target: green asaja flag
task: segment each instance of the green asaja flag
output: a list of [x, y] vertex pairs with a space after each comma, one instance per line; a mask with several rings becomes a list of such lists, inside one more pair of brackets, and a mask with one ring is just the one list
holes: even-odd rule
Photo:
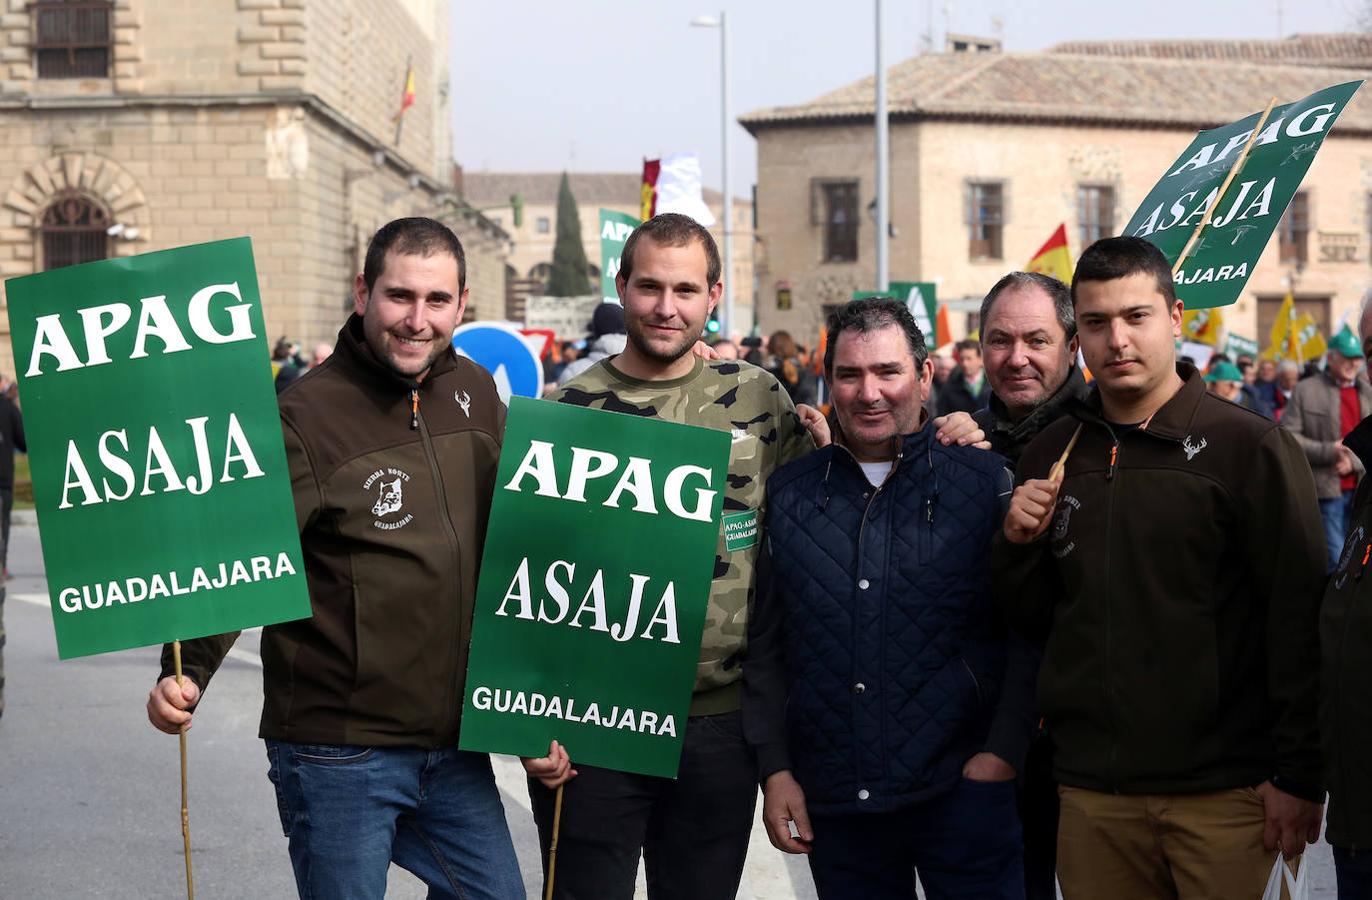
[[628, 214], [600, 207], [599, 214], [602, 297], [607, 302], [618, 302], [615, 280], [620, 268], [620, 260], [624, 245], [628, 237], [640, 223], [638, 219]]
[[250, 241], [242, 238], [65, 268], [7, 281], [6, 288], [41, 540], [59, 652], [65, 658], [210, 635], [311, 615]]
[[[566, 746], [574, 762], [658, 776], [675, 777], [695, 678], [720, 529], [730, 447], [728, 433], [624, 414], [516, 397], [509, 412], [481, 568], [460, 737], [462, 749], [530, 756], [544, 756], [554, 738]], [[733, 522], [730, 539], [748, 540], [746, 523]]]
[[1217, 196], [1226, 176], [1234, 165], [1262, 115], [1257, 113], [1224, 127], [1201, 132], [1150, 191], [1123, 231], [1126, 235], [1141, 236], [1158, 246], [1173, 265], [1212, 205], [1215, 212], [1175, 276], [1177, 293], [1189, 310], [1230, 305], [1238, 299], [1263, 250], [1332, 126], [1363, 81], [1354, 81], [1327, 88], [1295, 102], [1274, 107], [1258, 135], [1242, 170], [1236, 175], [1223, 197]]
[[904, 301], [909, 308], [927, 342], [931, 342], [935, 339], [937, 306], [936, 293], [936, 284], [931, 282], [913, 282], [891, 281], [887, 292], [873, 291], [854, 291], [851, 300], [888, 296]]
[[1225, 336], [1224, 352], [1232, 359], [1236, 359], [1241, 355], [1248, 355], [1256, 359], [1259, 353], [1259, 344], [1257, 340], [1230, 333]]

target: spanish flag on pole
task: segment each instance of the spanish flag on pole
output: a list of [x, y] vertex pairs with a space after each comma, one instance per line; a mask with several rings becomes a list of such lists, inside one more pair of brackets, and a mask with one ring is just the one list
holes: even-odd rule
[[1071, 284], [1073, 268], [1065, 230], [1065, 224], [1060, 224], [1052, 235], [1027, 264], [1026, 271], [1038, 273], [1054, 277], [1066, 284]]
[[407, 60], [407, 67], [400, 107], [392, 119], [396, 123], [395, 145], [399, 146], [401, 139], [404, 113], [416, 103], [416, 83], [412, 60]]

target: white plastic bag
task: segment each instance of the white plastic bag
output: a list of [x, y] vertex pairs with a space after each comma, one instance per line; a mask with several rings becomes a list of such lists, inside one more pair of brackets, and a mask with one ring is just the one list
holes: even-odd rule
[[[1284, 863], [1282, 856], [1278, 853], [1268, 882], [1262, 900], [1309, 900], [1308, 868], [1302, 856], [1299, 860], [1299, 874], [1293, 875], [1289, 866]], [[1284, 881], [1289, 892], [1284, 899], [1281, 889]]]

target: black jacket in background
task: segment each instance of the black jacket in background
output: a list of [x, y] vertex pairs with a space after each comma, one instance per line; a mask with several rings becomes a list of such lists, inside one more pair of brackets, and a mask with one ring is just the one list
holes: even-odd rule
[[[1359, 484], [1350, 516], [1348, 535], [1338, 564], [1327, 585], [1322, 608], [1320, 630], [1322, 657], [1320, 723], [1330, 797], [1327, 824], [1327, 841], [1341, 849], [1362, 852], [1372, 849], [1372, 568], [1372, 480], [1364, 477]], [[1343, 441], [1372, 470], [1372, 416], [1364, 419]]]
[[981, 389], [974, 394], [967, 382], [963, 370], [959, 365], [949, 376], [939, 393], [939, 402], [938, 415], [943, 416], [955, 412], [974, 413], [986, 406], [991, 396], [990, 383], [983, 370]]
[[1049, 424], [1066, 414], [1068, 403], [1086, 398], [1090, 389], [1078, 367], [1073, 364], [1065, 381], [1056, 392], [1017, 423], [1011, 420], [1008, 409], [998, 396], [991, 394], [988, 406], [971, 414], [974, 420], [984, 433], [993, 451], [1007, 458], [1014, 468], [1027, 445]]
[[1081, 437], [1067, 464], [1055, 517], [1045, 537], [1029, 545], [1012, 544], [998, 533], [992, 549], [993, 591], [1011, 623], [1047, 641], [1038, 686], [1040, 704], [1056, 739], [1055, 773], [1062, 784], [1097, 791], [1130, 794], [1185, 794], [1253, 786], [1271, 778], [1280, 789], [1315, 801], [1323, 798], [1317, 722], [1319, 622], [1325, 563], [1323, 530], [1310, 468], [1290, 433], [1264, 418], [1206, 393], [1199, 373], [1183, 364], [1184, 385], [1141, 429], [1115, 429], [1102, 418], [1097, 391], [1043, 431], [1021, 455], [1017, 479], [1045, 478], [1080, 423]]
[[12, 489], [14, 482], [14, 451], [28, 452], [20, 410], [8, 397], [0, 394], [0, 489]]

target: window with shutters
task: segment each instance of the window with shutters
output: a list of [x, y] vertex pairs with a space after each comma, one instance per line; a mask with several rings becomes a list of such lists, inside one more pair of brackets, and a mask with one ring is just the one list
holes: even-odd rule
[[95, 0], [36, 0], [31, 6], [35, 30], [34, 47], [38, 77], [45, 79], [84, 78], [108, 78], [112, 43], [112, 3]]
[[969, 182], [966, 187], [966, 221], [969, 231], [969, 259], [974, 261], [983, 260], [999, 260], [1003, 258], [1004, 197], [1003, 184], [996, 182]]
[[41, 227], [44, 271], [72, 265], [106, 259], [109, 255], [107, 228], [111, 225], [106, 214], [95, 202], [79, 194], [60, 194], [45, 212]]
[[1079, 185], [1077, 194], [1080, 247], [1084, 248], [1101, 239], [1115, 235], [1115, 205], [1114, 188], [1110, 186], [1090, 185]]
[[1308, 251], [1310, 224], [1310, 209], [1308, 191], [1298, 191], [1293, 197], [1289, 206], [1279, 225], [1279, 261], [1283, 264], [1303, 266], [1308, 262]]

